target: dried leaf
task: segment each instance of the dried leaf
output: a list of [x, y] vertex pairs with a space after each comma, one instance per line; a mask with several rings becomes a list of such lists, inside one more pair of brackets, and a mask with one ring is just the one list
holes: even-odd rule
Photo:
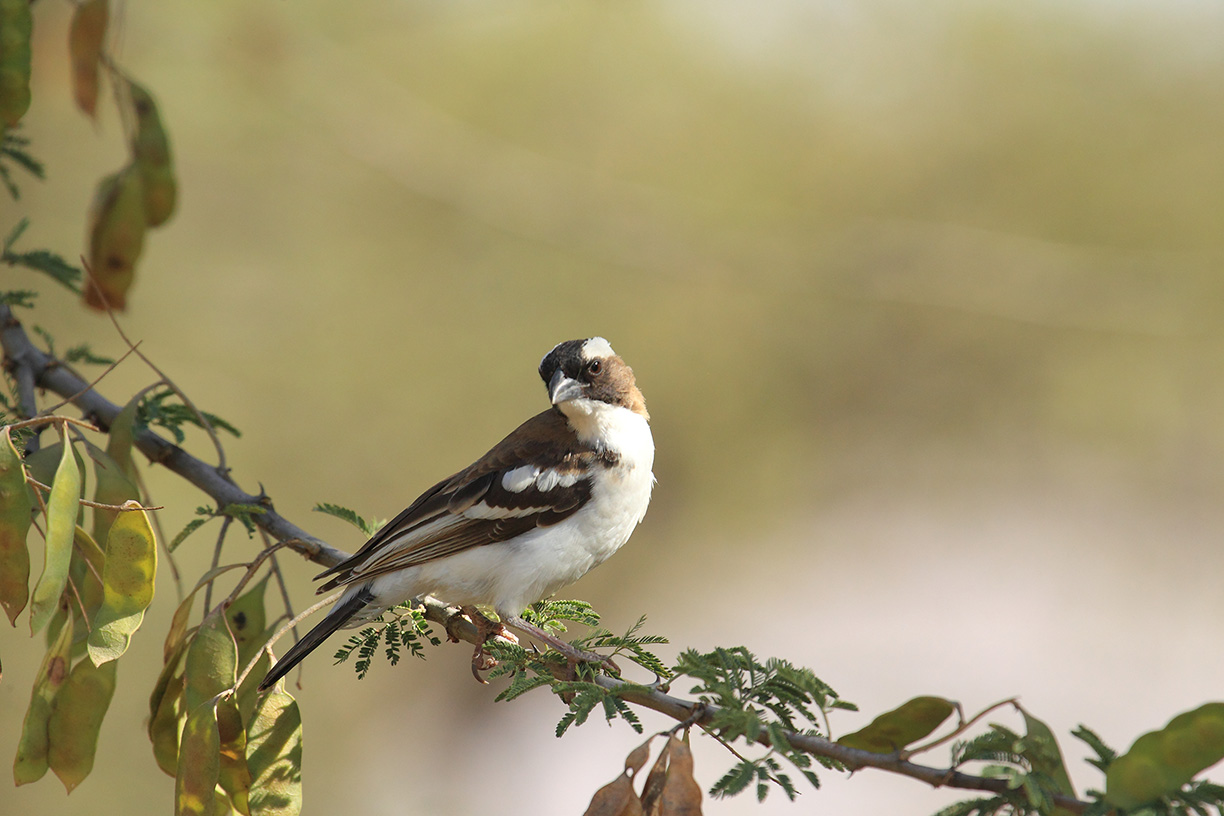
[[107, 0], [85, 0], [76, 5], [69, 32], [69, 48], [73, 71], [73, 87], [75, 100], [79, 108], [91, 118], [95, 118], [99, 84], [99, 61], [108, 21], [108, 9]]
[[641, 803], [634, 791], [631, 777], [626, 773], [622, 773], [617, 779], [598, 790], [593, 797], [590, 804], [583, 816], [641, 816], [643, 812]]
[[81, 660], [72, 670], [67, 682], [55, 697], [48, 725], [48, 765], [64, 784], [69, 793], [87, 777], [93, 767], [100, 727], [113, 695], [116, 683], [116, 664], [112, 662], [97, 667], [90, 660]]
[[[105, 568], [103, 574], [104, 599], [89, 637], [89, 658], [97, 665], [116, 659], [126, 651], [131, 638], [142, 622], [145, 610], [152, 601], [157, 559], [157, 549], [154, 534], [144, 510], [130, 509], [122, 513], [111, 527], [107, 538]], [[139, 508], [137, 502], [128, 502], [125, 507]]]
[[20, 785], [39, 780], [48, 770], [48, 723], [54, 698], [69, 676], [69, 663], [73, 634], [72, 618], [68, 618], [63, 624], [45, 656], [35, 680], [30, 705], [26, 713], [14, 765], [14, 783]]
[[27, 539], [32, 517], [33, 500], [26, 482], [20, 455], [13, 444], [10, 432], [7, 426], [0, 435], [0, 604], [13, 625], [28, 601], [30, 564]]
[[31, 605], [31, 633], [36, 634], [55, 613], [67, 583], [82, 484], [81, 474], [71, 445], [63, 445], [59, 464], [52, 485], [47, 512], [46, 550], [43, 571], [33, 593]]
[[693, 758], [688, 742], [673, 735], [669, 741], [668, 748], [670, 756], [667, 777], [660, 800], [662, 816], [701, 816], [702, 789], [693, 776]]
[[249, 800], [250, 816], [297, 816], [301, 809], [301, 782], [302, 740], [300, 715], [296, 702], [287, 692], [274, 690], [260, 698], [247, 731], [247, 762], [252, 780]]
[[220, 765], [220, 742], [217, 715], [217, 700], [210, 699], [192, 710], [187, 719], [182, 735], [176, 779], [176, 816], [212, 816], [216, 811], [216, 801], [214, 791], [219, 781]]
[[659, 816], [661, 805], [661, 796], [667, 776], [667, 770], [671, 744], [669, 740], [662, 748], [646, 779], [641, 795], [641, 802], [644, 813], [650, 816]]

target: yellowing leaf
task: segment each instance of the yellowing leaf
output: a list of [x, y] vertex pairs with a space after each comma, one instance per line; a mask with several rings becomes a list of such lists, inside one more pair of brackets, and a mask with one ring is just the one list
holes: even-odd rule
[[55, 697], [48, 725], [48, 764], [70, 792], [86, 778], [93, 767], [100, 727], [114, 692], [116, 681], [116, 664], [112, 662], [98, 667], [88, 660], [81, 660], [72, 670], [67, 682]]
[[1164, 729], [1141, 735], [1126, 753], [1115, 760], [1107, 770], [1105, 802], [1120, 808], [1130, 810], [1154, 802], [1161, 797], [1173, 794], [1197, 774], [1224, 758], [1224, 703], [1214, 702], [1174, 717]]
[[301, 809], [301, 720], [296, 701], [285, 691], [272, 690], [260, 699], [247, 730], [247, 762], [252, 780], [249, 800], [250, 816], [297, 816]]
[[188, 711], [193, 711], [201, 704], [228, 689], [233, 688], [236, 682], [237, 649], [223, 614], [217, 609], [205, 617], [188, 647], [186, 657], [186, 703]]
[[84, 298], [86, 305], [103, 312], [108, 304], [112, 309], [123, 310], [126, 306], [126, 295], [133, 282], [136, 264], [142, 252], [146, 225], [143, 180], [142, 174], [134, 163], [119, 172], [103, 179], [98, 188], [91, 217], [89, 259], [93, 277], [85, 282]]
[[76, 5], [70, 27], [69, 38], [69, 48], [73, 71], [73, 87], [75, 100], [79, 108], [90, 117], [95, 117], [99, 85], [99, 60], [108, 22], [108, 9], [107, 0], [85, 0]]
[[48, 501], [45, 561], [42, 574], [34, 590], [31, 605], [31, 633], [36, 634], [54, 614], [67, 582], [82, 483], [81, 476], [71, 445], [63, 445], [62, 455], [57, 469]]
[[929, 735], [952, 714], [956, 707], [953, 703], [941, 697], [921, 696], [908, 701], [898, 708], [879, 715], [865, 728], [839, 738], [837, 742], [847, 747], [879, 753], [893, 753]]
[[[127, 649], [131, 637], [142, 622], [144, 613], [153, 597], [157, 555], [155, 537], [144, 510], [132, 509], [120, 514], [110, 529], [107, 540], [105, 568], [103, 574], [104, 599], [89, 637], [89, 658], [97, 665], [116, 659]], [[124, 506], [139, 507], [134, 501]]]
[[24, 474], [20, 456], [13, 443], [8, 427], [0, 435], [0, 604], [13, 625], [28, 601], [30, 564], [27, 542], [28, 531], [31, 525], [32, 499]]
[[14, 764], [14, 779], [17, 786], [39, 780], [48, 770], [48, 722], [52, 709], [52, 702], [69, 675], [69, 659], [73, 636], [72, 618], [67, 618], [47, 652], [35, 680], [31, 698], [31, 702], [26, 714]]
[[176, 779], [176, 816], [212, 816], [216, 809], [214, 791], [219, 781], [220, 761], [219, 753], [220, 743], [215, 700], [209, 700], [192, 710], [187, 719], [182, 735]]

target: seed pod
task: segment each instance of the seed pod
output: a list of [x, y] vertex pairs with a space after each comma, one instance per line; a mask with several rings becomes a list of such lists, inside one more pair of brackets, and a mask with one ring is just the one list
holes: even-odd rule
[[72, 65], [74, 98], [79, 108], [91, 118], [96, 118], [96, 107], [99, 85], [99, 59], [108, 23], [108, 0], [85, 0], [76, 4], [69, 32], [69, 48]]
[[103, 179], [96, 192], [90, 231], [89, 259], [93, 277], [85, 284], [84, 303], [102, 312], [108, 303], [112, 309], [123, 310], [126, 306], [126, 295], [132, 284], [136, 265], [142, 251], [146, 222], [142, 173], [134, 163], [119, 172]]
[[228, 796], [235, 809], [246, 816], [250, 816], [249, 801], [251, 778], [246, 757], [246, 733], [235, 695], [227, 695], [218, 700], [217, 714], [220, 744], [219, 748], [220, 762], [219, 784]]
[[214, 791], [218, 783], [220, 766], [219, 753], [220, 742], [219, 737], [216, 700], [210, 699], [192, 710], [187, 719], [182, 735], [176, 781], [176, 799], [175, 816], [211, 816], [216, 812]]
[[69, 654], [73, 638], [72, 618], [67, 618], [47, 652], [35, 681], [30, 704], [24, 719], [22, 731], [14, 764], [14, 779], [17, 786], [39, 780], [48, 770], [48, 721], [52, 711], [52, 702], [69, 675]]
[[901, 706], [878, 716], [865, 728], [853, 733], [842, 736], [837, 742], [848, 747], [879, 753], [893, 753], [929, 735], [955, 710], [955, 705], [942, 697], [921, 696], [908, 701]]
[[271, 573], [268, 574], [234, 601], [225, 611], [229, 627], [234, 636], [238, 650], [238, 665], [240, 670], [253, 658], [266, 639], [266, 616], [264, 602], [264, 596]]
[[68, 680], [53, 702], [53, 709], [48, 724], [48, 764], [70, 792], [92, 772], [100, 727], [114, 692], [116, 683], [116, 663], [112, 662], [97, 667], [89, 660], [82, 660], [74, 667]]
[[301, 789], [302, 735], [300, 714], [295, 700], [287, 692], [274, 690], [261, 697], [247, 729], [247, 762], [252, 780], [249, 799], [250, 816], [297, 816], [301, 810]]
[[[145, 610], [153, 599], [157, 556], [155, 537], [144, 510], [134, 509], [122, 512], [111, 527], [107, 538], [105, 568], [103, 574], [104, 599], [89, 637], [89, 658], [97, 665], [117, 659], [127, 648], [131, 637], [141, 624]], [[134, 506], [136, 502], [129, 502], [123, 506]]]
[[1153, 802], [1162, 797], [1174, 794], [1197, 774], [1224, 758], [1224, 703], [1214, 702], [1177, 716], [1163, 729], [1141, 735], [1126, 753], [1115, 760], [1107, 770], [1104, 802], [1128, 811]]
[[28, 602], [30, 562], [27, 544], [27, 536], [31, 523], [32, 500], [21, 463], [21, 458], [13, 444], [9, 430], [5, 428], [0, 436], [0, 603], [12, 624]]
[[[139, 488], [125, 473], [120, 463], [115, 460], [107, 453], [90, 444], [89, 456], [93, 459], [95, 476], [94, 499], [95, 503], [116, 506], [120, 506], [129, 501], [139, 501]], [[93, 536], [95, 541], [105, 542], [111, 525], [120, 514], [120, 511], [96, 507], [93, 510]]]
[[234, 687], [236, 679], [237, 649], [224, 617], [218, 609], [205, 617], [188, 648], [186, 658], [186, 701], [188, 710], [193, 711], [205, 701], [226, 690]]
[[68, 576], [81, 491], [81, 474], [71, 445], [64, 444], [48, 501], [45, 557], [43, 571], [34, 590], [31, 605], [31, 634], [36, 634], [55, 613], [66, 585]]
[[186, 643], [180, 643], [179, 647], [168, 657], [150, 697], [150, 717], [147, 729], [156, 762], [161, 769], [170, 776], [177, 776], [180, 731], [186, 714], [184, 700], [185, 676], [179, 670], [186, 648]]
[[31, 98], [30, 88], [32, 15], [28, 0], [0, 0], [0, 129], [16, 126], [28, 109]]
[[177, 194], [177, 188], [167, 135], [162, 123], [155, 101], [146, 89], [134, 82], [129, 82], [129, 90], [137, 120], [137, 127], [132, 147], [134, 160], [143, 175], [145, 211], [147, 226], [154, 227], [161, 225], [173, 215]]

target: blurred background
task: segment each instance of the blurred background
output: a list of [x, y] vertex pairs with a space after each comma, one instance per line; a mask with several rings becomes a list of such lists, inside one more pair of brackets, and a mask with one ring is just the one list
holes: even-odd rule
[[[361, 545], [353, 529], [308, 510], [326, 500], [384, 519], [547, 404], [535, 364], [559, 340], [603, 334], [635, 369], [653, 415], [658, 485], [648, 518], [620, 554], [564, 594], [591, 600], [618, 631], [642, 615], [678, 649], [740, 644], [808, 666], [865, 711], [834, 718], [840, 734], [917, 694], [944, 694], [975, 710], [1014, 694], [1056, 730], [1079, 788], [1102, 785], [1067, 732], [1083, 721], [1116, 748], [1221, 693], [1224, 351], [1224, 8], [1210, 2], [734, 2], [707, 0], [601, 3], [377, 0], [355, 3], [160, 0], [123, 6], [120, 62], [158, 97], [180, 177], [180, 211], [149, 235], [124, 327], [197, 403], [246, 432], [226, 445], [236, 480], [253, 493], [264, 486], [282, 513], [345, 550]], [[379, 662], [363, 683], [320, 651], [303, 674], [305, 813], [476, 814], [520, 802], [519, 812], [578, 813], [641, 739], [620, 723], [552, 737], [562, 706], [542, 693], [505, 705], [468, 678], [468, 647], [445, 646], [393, 669]], [[109, 102], [97, 128], [72, 109], [65, 38], [70, 5], [44, 0], [35, 6], [35, 98], [25, 128], [49, 175], [3, 206], [5, 233], [19, 213], [33, 221], [19, 248], [45, 247], [76, 258], [95, 182], [125, 162], [121, 129]], [[156, 770], [142, 722], [175, 592], [166, 579], [124, 666], [91, 778], [69, 799], [54, 778], [0, 795], [0, 814], [169, 813], [174, 782]], [[957, 796], [867, 770], [847, 781], [830, 772], [794, 806], [781, 795], [706, 803], [706, 813], [930, 813]], [[117, 357], [123, 347], [109, 323], [29, 273], [4, 284], [44, 290], [28, 322]], [[19, 628], [1, 639], [0, 746], [12, 753], [41, 651]], [[207, 499], [155, 470], [148, 474], [170, 535]], [[154, 377], [128, 361], [100, 389], [120, 403]], [[697, 777], [708, 788], [735, 760], [711, 742], [697, 751]], [[179, 551], [184, 571], [203, 571], [216, 530], [207, 527]], [[285, 565], [298, 609], [310, 602], [315, 566]], [[234, 561], [251, 552], [241, 533], [227, 544]], [[670, 724], [646, 712], [648, 732]]]

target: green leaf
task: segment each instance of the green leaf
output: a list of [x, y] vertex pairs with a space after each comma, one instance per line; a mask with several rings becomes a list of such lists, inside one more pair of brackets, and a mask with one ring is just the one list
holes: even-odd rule
[[210, 520], [209, 518], [196, 518], [190, 520], [180, 532], [173, 538], [168, 547], [168, 551], [172, 553], [196, 530]]
[[[125, 652], [132, 636], [142, 623], [144, 613], [153, 599], [157, 557], [155, 537], [144, 510], [133, 509], [122, 512], [110, 528], [107, 541], [103, 583], [104, 599], [89, 637], [89, 657], [97, 666], [116, 659]], [[134, 501], [124, 505], [139, 508]]]
[[55, 697], [48, 725], [48, 764], [70, 792], [88, 776], [93, 767], [100, 727], [114, 693], [116, 682], [116, 663], [112, 662], [97, 667], [89, 660], [81, 660], [72, 670], [67, 682]]
[[[1021, 707], [1027, 730], [1025, 756], [1029, 761], [1034, 772], [1043, 776], [1052, 782], [1054, 791], [1072, 798], [1076, 795], [1061, 752], [1054, 734], [1046, 724]], [[1071, 816], [1072, 812], [1066, 808], [1056, 807], [1052, 810], [1053, 816]]]
[[45, 561], [43, 571], [34, 591], [31, 606], [31, 634], [37, 634], [55, 612], [67, 582], [82, 483], [81, 475], [71, 445], [64, 444], [48, 501]]
[[912, 699], [895, 709], [878, 716], [865, 728], [840, 738], [836, 741], [844, 746], [883, 754], [895, 752], [929, 735], [953, 713], [955, 705], [944, 698], [932, 696], [921, 696]]
[[302, 795], [301, 784], [302, 740], [301, 719], [296, 702], [287, 692], [273, 690], [260, 699], [247, 730], [247, 762], [252, 780], [249, 800], [251, 816], [296, 816], [301, 812]]
[[220, 767], [220, 741], [217, 714], [217, 701], [210, 698], [191, 710], [183, 730], [179, 751], [175, 791], [176, 801], [175, 816], [211, 816], [216, 812], [214, 791], [219, 781]]
[[0, 603], [13, 625], [28, 601], [30, 564], [27, 538], [32, 519], [33, 500], [26, 482], [20, 456], [13, 443], [10, 430], [7, 426], [0, 437]]
[[311, 510], [335, 517], [355, 526], [368, 537], [372, 537], [382, 525], [382, 522], [371, 522], [350, 509], [336, 504], [328, 503], [317, 503]]

